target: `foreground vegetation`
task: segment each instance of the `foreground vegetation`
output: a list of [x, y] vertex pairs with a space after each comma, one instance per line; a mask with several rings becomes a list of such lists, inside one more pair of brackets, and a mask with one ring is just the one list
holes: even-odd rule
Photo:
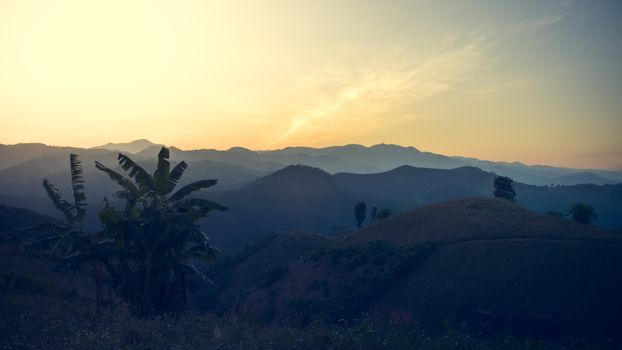
[[49, 236], [31, 243], [28, 247], [48, 249], [60, 258], [59, 269], [78, 270], [84, 265], [90, 266], [96, 291], [97, 309], [99, 313], [104, 302], [104, 286], [109, 285], [116, 296], [130, 305], [132, 314], [139, 316], [148, 316], [180, 313], [186, 306], [188, 293], [187, 286], [188, 276], [197, 275], [206, 283], [211, 283], [194, 264], [197, 260], [214, 261], [219, 250], [211, 245], [207, 236], [195, 222], [214, 210], [224, 211], [228, 209], [209, 200], [198, 198], [186, 198], [193, 192], [216, 185], [217, 180], [213, 179], [196, 181], [174, 191], [187, 166], [183, 161], [171, 169], [169, 149], [162, 147], [157, 157], [157, 168], [153, 174], [148, 174], [140, 165], [119, 152], [118, 159], [119, 165], [128, 175], [123, 175], [95, 161], [96, 168], [105, 173], [122, 188], [114, 196], [124, 202], [124, 209], [116, 209], [107, 198], [103, 198], [104, 208], [98, 213], [103, 229], [93, 233], [87, 231], [83, 222], [86, 210], [86, 198], [82, 164], [77, 155], [70, 154], [71, 181], [74, 203], [65, 200], [59, 191], [47, 179], [43, 179], [43, 185], [54, 207], [64, 214], [66, 224], [50, 222], [34, 228], [50, 232]]
[[551, 341], [502, 335], [484, 338], [475, 336], [460, 328], [447, 327], [441, 334], [429, 335], [416, 328], [399, 328], [376, 325], [366, 319], [331, 325], [316, 323], [303, 327], [258, 324], [250, 321], [232, 320], [189, 312], [177, 319], [168, 317], [142, 318], [131, 317], [127, 310], [105, 311], [98, 316], [92, 304], [71, 296], [57, 297], [0, 291], [0, 348], [5, 349], [217, 349], [409, 349], [435, 350], [458, 349], [464, 350], [535, 349], [557, 349], [580, 350], [617, 349], [614, 344], [607, 341], [595, 344], [584, 339], [563, 339]]

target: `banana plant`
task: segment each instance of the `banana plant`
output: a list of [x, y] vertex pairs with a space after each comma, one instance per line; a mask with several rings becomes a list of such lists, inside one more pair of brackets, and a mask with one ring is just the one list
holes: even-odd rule
[[177, 314], [186, 306], [188, 297], [187, 282], [188, 276], [195, 275], [208, 284], [212, 282], [193, 264], [200, 259], [211, 261], [217, 257], [219, 250], [210, 244], [207, 236], [196, 222], [213, 210], [225, 211], [225, 207], [203, 198], [189, 198], [196, 191], [216, 185], [217, 180], [203, 180], [194, 182], [176, 190], [177, 185], [188, 165], [182, 161], [171, 169], [169, 149], [163, 147], [158, 154], [157, 167], [154, 173], [150, 174], [125, 154], [118, 154], [119, 167], [127, 173], [122, 174], [95, 161], [96, 168], [104, 172], [122, 188], [113, 195], [126, 203], [122, 209], [117, 209], [104, 197], [104, 207], [98, 214], [104, 228], [96, 233], [87, 233], [82, 223], [85, 213], [86, 204], [82, 164], [76, 155], [70, 155], [73, 203], [65, 200], [57, 189], [45, 179], [43, 185], [55, 208], [62, 212], [68, 222], [64, 225], [52, 223], [45, 224], [53, 235], [30, 245], [51, 247], [61, 253], [62, 266], [76, 269], [85, 263], [93, 266], [93, 277], [96, 283], [97, 308], [99, 313], [101, 307], [103, 282], [106, 278], [116, 294], [128, 304], [133, 314], [139, 316], [161, 315], [166, 313]]
[[99, 251], [115, 290], [130, 306], [134, 314], [141, 316], [169, 313], [178, 313], [187, 303], [187, 279], [189, 275], [196, 275], [207, 284], [211, 282], [193, 263], [199, 259], [214, 260], [220, 251], [211, 245], [207, 236], [195, 222], [213, 210], [225, 211], [226, 207], [202, 198], [187, 197], [196, 191], [216, 185], [217, 180], [199, 180], [174, 191], [188, 165], [182, 161], [171, 169], [169, 149], [163, 147], [158, 154], [156, 171], [152, 174], [121, 152], [118, 157], [119, 166], [125, 171], [124, 175], [96, 161], [96, 168], [104, 172], [122, 188], [114, 194], [118, 199], [126, 201], [123, 210], [118, 210], [107, 201], [99, 216], [104, 228], [100, 233], [100, 240], [114, 243], [114, 249], [106, 248]]
[[49, 232], [49, 236], [27, 244], [26, 248], [30, 250], [37, 249], [50, 249], [51, 253], [59, 259], [59, 263], [56, 267], [57, 270], [65, 271], [71, 269], [76, 270], [81, 266], [75, 257], [80, 257], [92, 267], [91, 274], [95, 284], [97, 310], [100, 314], [103, 298], [103, 286], [102, 273], [98, 251], [101, 250], [101, 243], [96, 235], [88, 232], [85, 228], [83, 222], [86, 211], [86, 204], [85, 183], [83, 175], [83, 165], [76, 153], [69, 156], [71, 185], [73, 202], [65, 200], [58, 189], [46, 179], [43, 180], [43, 186], [54, 207], [61, 212], [66, 220], [66, 224], [60, 224], [56, 222], [49, 222], [25, 229]]
[[[71, 184], [73, 199], [73, 203], [65, 200], [58, 189], [45, 178], [42, 184], [54, 207], [62, 213], [66, 221], [65, 225], [54, 222], [49, 222], [33, 227], [27, 228], [30, 230], [42, 230], [53, 233], [49, 236], [29, 244], [28, 247], [51, 247], [55, 250], [62, 246], [69, 247], [75, 245], [75, 241], [81, 241], [86, 238], [86, 232], [83, 224], [83, 220], [86, 210], [86, 199], [82, 163], [76, 154], [70, 154], [70, 162]], [[70, 238], [73, 242], [65, 242]]]

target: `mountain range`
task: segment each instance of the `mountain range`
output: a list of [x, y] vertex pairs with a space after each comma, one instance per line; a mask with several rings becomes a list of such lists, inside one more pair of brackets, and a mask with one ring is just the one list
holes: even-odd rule
[[[383, 144], [370, 147], [355, 145], [321, 148], [293, 147], [272, 151], [253, 151], [238, 147], [227, 150], [197, 150], [185, 151], [171, 146], [171, 158], [174, 163], [185, 160], [189, 167], [180, 181], [180, 186], [199, 179], [216, 178], [219, 185], [198, 194], [230, 207], [229, 212], [210, 214], [204, 224], [215, 243], [231, 250], [239, 250], [245, 245], [271, 232], [295, 229], [327, 234], [343, 233], [354, 228], [353, 205], [361, 200], [370, 207], [386, 208], [399, 212], [442, 201], [460, 198], [491, 196], [493, 180], [496, 174], [514, 177], [518, 204], [539, 212], [555, 211], [562, 214], [573, 202], [586, 202], [592, 204], [600, 215], [596, 225], [622, 230], [622, 185], [615, 179], [622, 179], [622, 173], [603, 170], [590, 171], [542, 166], [529, 166], [518, 163], [498, 163], [465, 158], [457, 158], [423, 152], [414, 148]], [[69, 153], [77, 153], [84, 164], [88, 202], [87, 225], [95, 230], [98, 224], [96, 213], [102, 205], [101, 199], [112, 194], [118, 187], [93, 166], [95, 160], [119, 170], [116, 159], [119, 151], [127, 153], [148, 171], [155, 170], [155, 157], [161, 146], [144, 139], [125, 144], [107, 144], [89, 149], [32, 144], [0, 145], [0, 204], [26, 208], [50, 215], [57, 215], [41, 186], [42, 179], [46, 178], [64, 193], [70, 194]]]
[[[182, 159], [187, 162], [204, 161], [221, 162], [242, 167], [250, 171], [270, 172], [292, 164], [298, 164], [321, 168], [330, 173], [346, 172], [359, 173], [375, 173], [390, 170], [403, 165], [408, 165], [425, 168], [450, 169], [465, 166], [474, 166], [483, 170], [510, 177], [519, 182], [537, 185], [610, 184], [622, 182], [622, 171], [615, 171], [599, 169], [576, 169], [538, 165], [527, 165], [517, 162], [496, 162], [464, 157], [453, 157], [421, 151], [415, 148], [388, 144], [380, 144], [369, 147], [358, 145], [335, 146], [322, 148], [300, 147], [288, 147], [283, 149], [266, 151], [254, 151], [240, 147], [234, 147], [227, 150], [202, 149], [196, 150], [183, 150], [171, 146], [172, 159]], [[153, 143], [145, 139], [141, 139], [126, 143], [110, 143], [90, 148], [60, 147], [41, 144], [0, 145], [0, 169], [7, 169], [40, 158], [48, 158], [73, 152], [83, 156], [121, 152], [135, 155], [138, 160], [152, 161], [162, 145]]]

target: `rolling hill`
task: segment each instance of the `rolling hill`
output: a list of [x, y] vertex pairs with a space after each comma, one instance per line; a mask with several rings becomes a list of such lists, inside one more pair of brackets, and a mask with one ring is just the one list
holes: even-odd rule
[[395, 245], [401, 245], [426, 242], [441, 244], [453, 243], [471, 240], [520, 239], [524, 238], [537, 239], [574, 239], [587, 240], [596, 238], [600, 241], [608, 239], [618, 242], [622, 237], [619, 233], [591, 226], [580, 225], [565, 219], [532, 212], [508, 201], [489, 198], [470, 199], [472, 198], [433, 204], [411, 211], [396, 215], [388, 219], [376, 222], [344, 238], [340, 245], [363, 244], [374, 240], [381, 239]]
[[[260, 315], [273, 315], [277, 320], [294, 319], [310, 322], [319, 317], [346, 318], [365, 312], [378, 320], [409, 322], [439, 328], [445, 320], [458, 323], [463, 322], [477, 332], [493, 332], [500, 330], [521, 333], [619, 335], [622, 322], [622, 303], [619, 296], [622, 291], [622, 234], [534, 213], [502, 200], [490, 199], [467, 199], [431, 205], [384, 220], [346, 237], [329, 249], [289, 265], [288, 273], [268, 287], [257, 283], [249, 291], [249, 296], [238, 303], [238, 312]], [[331, 314], [318, 312], [332, 305]]]
[[250, 249], [242, 254], [240, 261], [235, 265], [227, 279], [227, 282], [220, 297], [224, 302], [238, 297], [256, 283], [268, 284], [280, 274], [287, 273], [287, 266], [301, 259], [315, 249], [326, 248], [333, 240], [324, 236], [307, 232], [297, 231], [271, 235], [252, 245]]
[[265, 177], [259, 178], [237, 190], [210, 193], [208, 197], [228, 207], [230, 211], [212, 214], [204, 223], [214, 243], [231, 250], [238, 250], [247, 244], [261, 238], [274, 231], [305, 230], [327, 234], [334, 229], [340, 230], [351, 226], [352, 206], [359, 198], [340, 186], [331, 175], [319, 169], [306, 166], [293, 166], [284, 168]]

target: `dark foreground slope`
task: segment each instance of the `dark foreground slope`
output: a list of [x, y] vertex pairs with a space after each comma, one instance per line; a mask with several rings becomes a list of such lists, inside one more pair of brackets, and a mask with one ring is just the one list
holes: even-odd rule
[[388, 219], [349, 236], [332, 248], [289, 266], [289, 273], [269, 287], [256, 285], [248, 298], [241, 303], [238, 312], [265, 315], [274, 315], [279, 319], [297, 319], [302, 322], [310, 322], [317, 317], [336, 320], [368, 313], [380, 319], [394, 319], [439, 328], [446, 319], [457, 324], [463, 322], [481, 332], [543, 333], [547, 335], [621, 335], [622, 310], [622, 236], [617, 233], [577, 224], [531, 212], [505, 201], [492, 199], [470, 199], [444, 203], [426, 207]]
[[322, 249], [333, 243], [331, 239], [324, 236], [307, 232], [287, 232], [279, 234], [273, 234], [258, 242], [243, 253], [231, 271], [224, 286], [220, 299], [225, 303], [239, 296], [257, 283], [267, 286], [271, 284], [281, 276], [289, 273], [288, 266], [293, 263], [300, 260], [314, 249]]
[[[310, 233], [294, 232], [272, 237], [255, 246], [236, 266], [231, 278], [239, 291], [255, 281], [259, 284], [242, 303], [255, 299], [264, 289], [269, 300], [260, 305], [294, 306], [298, 313], [291, 313], [285, 324], [263, 323], [264, 318], [281, 317], [286, 313], [265, 313], [249, 319], [234, 311], [220, 315], [192, 309], [179, 318], [136, 319], [131, 317], [120, 302], [96, 315], [91, 280], [86, 273], [59, 273], [50, 271], [54, 263], [42, 256], [30, 256], [12, 243], [0, 243], [0, 348], [5, 349], [342, 349], [410, 349], [431, 350], [446, 349], [477, 350], [502, 349], [573, 350], [620, 349], [615, 339], [583, 339], [584, 333], [577, 332], [555, 339], [534, 338], [531, 334], [509, 337], [505, 334], [483, 338], [475, 326], [474, 332], [447, 323], [442, 333], [432, 333], [422, 328], [427, 321], [417, 313], [428, 305], [443, 306], [447, 298], [461, 297], [460, 290], [443, 291], [447, 288], [462, 288], [470, 283], [477, 283], [474, 291], [483, 292], [493, 284], [483, 280], [482, 274], [497, 274], [497, 265], [488, 263], [493, 259], [502, 267], [520, 263], [516, 256], [529, 258], [522, 249], [516, 255], [504, 247], [473, 257], [468, 254], [479, 250], [461, 249], [441, 254], [443, 248], [461, 247], [467, 243], [449, 244], [434, 249], [412, 249], [408, 246], [392, 247], [378, 243], [349, 245], [323, 249], [331, 240]], [[592, 303], [591, 297], [603, 293], [602, 274], [592, 271], [597, 260], [619, 275], [619, 270], [610, 267], [612, 258], [601, 250], [591, 250], [579, 260], [576, 253], [556, 247], [547, 251], [536, 245], [531, 248], [541, 264], [566, 264], [569, 275], [580, 273], [585, 293], [573, 294], [577, 287], [571, 283], [564, 286], [567, 299], [547, 301], [546, 307], [562, 304], [573, 298], [575, 303]], [[333, 315], [338, 316], [359, 300], [373, 300], [360, 308], [369, 315], [352, 323], [348, 318], [299, 326], [296, 322], [310, 304], [301, 303], [300, 295], [308, 299], [340, 301], [307, 316]], [[514, 322], [526, 320], [546, 325], [551, 323], [553, 312], [526, 313], [522, 318], [513, 317], [503, 309], [491, 309], [484, 302], [462, 313], [470, 325], [489, 325], [490, 315], [499, 314]], [[512, 293], [532, 293], [534, 280], [524, 271], [515, 272], [507, 283], [508, 297], [492, 288], [487, 298], [500, 305], [515, 300]], [[589, 320], [595, 328], [602, 324], [601, 305], [594, 301], [594, 312], [574, 326], [584, 331]], [[8, 208], [18, 222], [42, 219], [29, 212]], [[400, 265], [406, 274], [395, 273], [393, 281], [377, 271], [399, 271]], [[375, 294], [365, 294], [365, 287], [381, 286]], [[288, 289], [282, 287], [285, 281], [306, 290]], [[565, 281], [567, 277], [556, 277], [556, 272], [546, 276], [554, 281]], [[425, 303], [410, 297], [420, 290]], [[280, 271], [285, 264], [289, 271], [276, 274], [265, 272]], [[616, 303], [609, 303], [610, 312], [615, 312]], [[191, 294], [194, 301], [199, 291], [193, 288]], [[414, 253], [415, 260], [399, 253]], [[472, 262], [455, 266], [456, 260]], [[448, 273], [442, 271], [437, 268], [447, 266]], [[570, 254], [562, 260], [560, 252]], [[610, 326], [618, 327], [615, 318]]]

